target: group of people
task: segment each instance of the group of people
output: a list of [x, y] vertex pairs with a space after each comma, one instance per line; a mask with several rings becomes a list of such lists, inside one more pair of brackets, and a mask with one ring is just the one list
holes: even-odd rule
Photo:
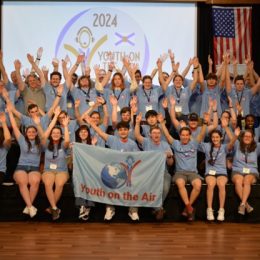
[[[62, 60], [62, 74], [59, 71], [59, 63], [56, 59], [52, 61], [53, 69], [49, 77], [47, 69], [39, 67], [40, 60], [27, 53], [27, 58], [32, 68], [28, 75], [21, 75], [21, 61], [15, 60], [10, 80], [5, 68], [1, 51], [0, 56], [0, 69], [2, 78], [0, 82], [0, 151], [1, 155], [0, 166], [1, 183], [6, 173], [6, 157], [14, 137], [20, 148], [20, 156], [13, 177], [18, 186], [25, 205], [23, 212], [33, 218], [37, 213], [37, 209], [34, 205], [40, 182], [44, 184], [47, 197], [50, 205], [46, 210], [54, 221], [60, 217], [61, 210], [57, 207], [64, 185], [68, 180], [73, 169], [72, 157], [73, 143], [77, 142], [126, 152], [139, 151], [160, 151], [165, 154], [166, 163], [164, 172], [160, 173], [164, 178], [162, 200], [166, 199], [172, 182], [176, 184], [184, 205], [183, 216], [192, 221], [194, 217], [194, 203], [200, 193], [203, 178], [207, 185], [207, 220], [214, 221], [216, 216], [212, 207], [214, 188], [218, 186], [219, 198], [218, 221], [225, 221], [225, 187], [229, 178], [234, 183], [236, 192], [241, 201], [238, 210], [239, 214], [244, 215], [253, 211], [253, 207], [248, 203], [251, 187], [259, 178], [258, 161], [260, 150], [259, 136], [260, 132], [260, 78], [254, 70], [253, 63], [250, 59], [245, 60], [246, 70], [244, 75], [237, 75], [235, 58], [231, 63], [230, 53], [225, 54], [221, 65], [215, 74], [212, 70], [213, 64], [209, 56], [209, 70], [205, 79], [202, 68], [197, 57], [192, 58], [183, 72], [179, 71], [179, 62], [175, 62], [174, 54], [169, 50], [169, 56], [172, 67], [171, 73], [163, 72], [163, 61], [159, 58], [151, 75], [142, 75], [137, 66], [132, 64], [127, 57], [123, 58], [123, 66], [121, 70], [115, 68], [112, 57], [107, 71], [94, 66], [95, 78], [91, 78], [90, 68], [86, 67], [79, 77], [79, 66], [84, 63], [84, 55], [79, 55], [71, 68], [67, 67], [66, 61]], [[79, 209], [79, 219], [87, 220], [94, 202], [77, 198], [76, 205]], [[114, 205], [106, 205], [105, 220], [110, 221], [115, 213]], [[163, 219], [165, 211], [163, 205], [153, 210], [156, 220]], [[134, 221], [139, 221], [138, 208], [132, 206], [129, 210], [129, 217]], [[189, 195], [185, 187], [188, 182], [193, 186]], [[153, 78], [158, 74], [158, 85], [153, 84]], [[232, 62], [234, 70], [232, 76], [228, 68]], [[192, 68], [192, 79], [185, 78]]]

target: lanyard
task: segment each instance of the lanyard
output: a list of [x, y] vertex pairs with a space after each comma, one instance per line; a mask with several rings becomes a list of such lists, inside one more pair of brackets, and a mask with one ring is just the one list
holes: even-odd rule
[[90, 98], [90, 87], [89, 87], [87, 92], [85, 91], [81, 88], [80, 89], [84, 94], [84, 95], [88, 97], [89, 100]]
[[243, 88], [241, 95], [239, 100], [238, 93], [236, 90], [236, 96], [239, 104], [240, 106], [242, 99], [244, 90]]
[[59, 155], [59, 151], [57, 145], [54, 145], [53, 154], [53, 159], [57, 159]]
[[123, 91], [122, 89], [120, 93], [117, 97], [115, 94], [115, 90], [113, 88], [113, 93], [117, 100], [117, 102], [120, 98], [121, 95]]
[[142, 88], [144, 93], [147, 99], [148, 103], [150, 103], [150, 99], [152, 91], [152, 90], [151, 88], [148, 96], [143, 86]]
[[181, 88], [179, 93], [176, 88], [175, 86], [174, 88], [177, 98], [176, 100], [178, 104], [180, 101], [181, 94], [182, 92], [182, 88]]
[[248, 163], [248, 152], [246, 147], [245, 151], [244, 156], [245, 154], [245, 162]]
[[212, 157], [212, 163], [211, 164], [213, 167], [216, 161], [220, 151], [221, 145], [220, 146], [217, 151], [217, 153], [214, 159]]

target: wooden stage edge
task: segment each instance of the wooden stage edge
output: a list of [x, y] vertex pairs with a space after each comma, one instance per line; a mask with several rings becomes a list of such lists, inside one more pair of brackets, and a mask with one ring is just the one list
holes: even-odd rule
[[192, 223], [142, 223], [138, 224], [114, 223], [57, 223], [35, 222], [8, 222], [0, 223], [0, 258], [5, 259], [73, 259], [181, 259], [260, 259], [260, 224], [238, 223], [233, 223], [211, 224], [199, 221]]

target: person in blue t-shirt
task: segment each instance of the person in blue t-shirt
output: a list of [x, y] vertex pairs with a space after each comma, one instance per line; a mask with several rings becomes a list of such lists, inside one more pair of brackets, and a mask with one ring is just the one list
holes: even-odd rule
[[[7, 105], [9, 115], [11, 124], [13, 129], [14, 135], [19, 144], [20, 148], [20, 155], [18, 163], [16, 169], [14, 173], [14, 179], [18, 185], [21, 194], [26, 205], [25, 209], [23, 211], [24, 214], [30, 215], [31, 218], [37, 214], [37, 209], [32, 205], [35, 199], [38, 192], [39, 186], [41, 179], [40, 168], [40, 160], [42, 149], [42, 147], [36, 126], [28, 126], [25, 131], [25, 135], [23, 136], [20, 131], [17, 125], [13, 115], [11, 106]], [[40, 120], [36, 123], [40, 124]]]
[[[111, 149], [116, 150], [123, 152], [126, 152], [139, 151], [137, 144], [132, 140], [128, 138], [129, 132], [129, 124], [125, 122], [119, 122], [117, 125], [118, 136], [109, 135], [102, 131], [102, 129], [97, 126], [89, 116], [86, 116], [85, 119], [87, 122], [106, 143]], [[104, 217], [105, 221], [110, 221], [113, 217], [115, 214], [115, 210], [114, 206], [110, 205], [106, 205], [106, 213]], [[129, 208], [129, 212], [128, 214], [133, 221], [139, 221], [138, 208], [134, 207], [131, 207]], [[128, 176], [128, 181], [131, 182], [131, 176]]]
[[7, 126], [5, 113], [1, 112], [0, 115], [0, 125], [1, 123], [0, 132], [0, 185], [3, 183], [5, 175], [6, 169], [6, 158], [9, 147], [10, 149], [11, 143], [11, 136], [9, 130]]
[[57, 220], [60, 216], [61, 210], [56, 206], [62, 194], [63, 189], [64, 185], [68, 180], [69, 176], [66, 158], [68, 148], [70, 144], [69, 129], [68, 127], [69, 123], [69, 118], [68, 116], [63, 119], [62, 122], [64, 129], [64, 134], [62, 133], [62, 129], [58, 126], [56, 126], [57, 119], [60, 114], [60, 109], [59, 107], [54, 110], [54, 117], [46, 131], [44, 133], [39, 123], [37, 126], [42, 139], [42, 144], [45, 145], [45, 152], [44, 171], [42, 176], [42, 180], [44, 184], [47, 197], [51, 207], [47, 209], [47, 212], [52, 213], [52, 220]]
[[[241, 202], [238, 208], [238, 213], [245, 216], [245, 212], [249, 213], [253, 211], [253, 207], [251, 207], [247, 201], [251, 191], [251, 185], [255, 183], [259, 177], [257, 162], [257, 158], [260, 154], [260, 143], [256, 143], [254, 139], [254, 133], [250, 130], [246, 130], [242, 132], [240, 137], [240, 141], [236, 141], [234, 147], [235, 153], [233, 162], [232, 173], [232, 181], [235, 185], [235, 190], [241, 201]], [[236, 135], [239, 136], [240, 132], [237, 132]]]
[[[162, 198], [162, 204], [166, 198], [170, 188], [171, 180], [171, 176], [168, 171], [167, 167], [168, 167], [172, 166], [174, 161], [173, 158], [173, 154], [171, 149], [168, 143], [164, 141], [161, 140], [161, 130], [159, 126], [155, 126], [150, 128], [150, 136], [149, 138], [145, 138], [141, 135], [140, 130], [140, 125], [142, 118], [142, 116], [140, 112], [136, 119], [135, 132], [135, 136], [138, 142], [142, 147], [144, 151], [157, 151], [164, 152], [166, 157], [166, 162], [165, 169], [163, 173], [157, 173], [159, 174], [163, 174], [164, 176]], [[164, 212], [163, 206], [162, 206], [158, 208], [154, 208], [154, 213], [157, 220], [162, 220], [164, 216], [165, 210]]]
[[[225, 187], [228, 180], [227, 171], [226, 159], [227, 153], [231, 150], [236, 139], [237, 138], [233, 137], [228, 144], [223, 144], [222, 139], [223, 137], [221, 131], [217, 130], [213, 130], [210, 135], [210, 142], [208, 143], [202, 142], [199, 146], [198, 150], [205, 153], [206, 159], [206, 163], [205, 180], [207, 184], [207, 220], [212, 221], [215, 219], [214, 212], [212, 208], [214, 191], [215, 186], [217, 185], [219, 193], [219, 207], [217, 219], [219, 221], [224, 221], [225, 217], [224, 218], [225, 211], [224, 209], [226, 193]], [[228, 119], [224, 120], [222, 126], [226, 132], [233, 136], [228, 126]]]
[[[183, 216], [187, 217], [190, 222], [194, 219], [194, 210], [192, 206], [195, 201], [200, 193], [201, 187], [201, 178], [197, 171], [197, 154], [199, 143], [204, 139], [206, 131], [206, 125], [208, 125], [209, 119], [209, 114], [204, 112], [204, 122], [201, 131], [195, 140], [191, 138], [191, 130], [187, 127], [181, 128], [179, 132], [180, 140], [176, 140], [172, 138], [167, 129], [165, 125], [164, 119], [160, 116], [158, 116], [158, 120], [160, 123], [164, 134], [167, 140], [171, 147], [174, 151], [175, 157], [175, 174], [173, 180], [176, 184], [179, 190], [180, 195], [185, 205], [185, 208], [183, 212]], [[187, 182], [191, 183], [193, 188], [191, 193], [189, 197], [185, 186]]]
[[[95, 206], [95, 204], [94, 202], [82, 199], [83, 198], [76, 197], [75, 199], [75, 203], [78, 208], [79, 206], [79, 219], [85, 221], [87, 221], [88, 220], [91, 209], [91, 208]], [[89, 127], [86, 125], [81, 125], [77, 130], [75, 136], [76, 134], [76, 142], [89, 145], [95, 145], [95, 144], [97, 141], [98, 140], [94, 137], [92, 140]]]

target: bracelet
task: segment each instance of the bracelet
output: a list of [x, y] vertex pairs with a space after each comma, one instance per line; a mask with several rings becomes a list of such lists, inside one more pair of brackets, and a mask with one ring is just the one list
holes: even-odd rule
[[107, 103], [106, 100], [105, 101], [102, 105], [105, 105]]
[[112, 73], [114, 71], [111, 69], [107, 70]]
[[200, 67], [198, 66], [199, 67], [194, 67], [194, 69], [198, 69]]
[[213, 110], [213, 113], [217, 113], [217, 110]]
[[234, 107], [232, 106], [228, 108], [230, 108], [230, 109]]
[[40, 58], [36, 58], [36, 60], [40, 61]]
[[79, 66], [81, 64], [77, 63], [76, 62], [76, 66]]
[[58, 97], [63, 97], [60, 95], [55, 95]]

